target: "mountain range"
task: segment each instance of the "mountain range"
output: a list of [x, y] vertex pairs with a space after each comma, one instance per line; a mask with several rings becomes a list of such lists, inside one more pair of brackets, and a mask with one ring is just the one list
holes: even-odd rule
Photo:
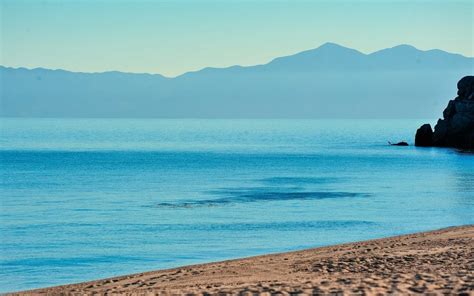
[[474, 73], [474, 58], [437, 50], [423, 51], [409, 45], [401, 45], [367, 54], [332, 43], [327, 43], [317, 48], [284, 57], [278, 57], [266, 64], [246, 67], [236, 66], [225, 68], [205, 68], [199, 71], [189, 72], [174, 78], [168, 78], [158, 74], [138, 74], [118, 72], [88, 73], [71, 72], [63, 70], [12, 68], [0, 66], [0, 116], [5, 117], [150, 117], [173, 118], [432, 118], [440, 113], [448, 100], [455, 96], [457, 90], [452, 88], [460, 78]]

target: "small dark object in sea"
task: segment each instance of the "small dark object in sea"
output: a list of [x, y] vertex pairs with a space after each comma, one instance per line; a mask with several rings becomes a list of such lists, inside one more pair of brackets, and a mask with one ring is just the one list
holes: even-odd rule
[[396, 146], [409, 146], [409, 145], [408, 143], [403, 141], [401, 142], [395, 143], [391, 143], [389, 140], [389, 143], [388, 141], [389, 145]]

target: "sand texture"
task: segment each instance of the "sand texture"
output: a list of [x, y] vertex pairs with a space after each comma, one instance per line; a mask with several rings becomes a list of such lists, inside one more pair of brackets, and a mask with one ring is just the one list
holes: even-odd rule
[[474, 225], [443, 229], [435, 231], [313, 249], [233, 260], [130, 275], [76, 284], [46, 288], [19, 293], [23, 295], [74, 295], [97, 294], [143, 295], [193, 294], [246, 295], [361, 295], [394, 294], [401, 295], [422, 293], [436, 295], [449, 294], [474, 295]]

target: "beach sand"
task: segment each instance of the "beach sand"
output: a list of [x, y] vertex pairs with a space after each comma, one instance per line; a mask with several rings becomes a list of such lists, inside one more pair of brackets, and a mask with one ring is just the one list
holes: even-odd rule
[[455, 227], [435, 231], [340, 245], [212, 263], [188, 266], [173, 269], [148, 272], [82, 283], [47, 288], [17, 293], [22, 295], [57, 294], [78, 295], [98, 293], [137, 295], [172, 294], [209, 294], [274, 295], [363, 294], [373, 295], [394, 293], [395, 294], [451, 294], [474, 295], [474, 225], [469, 226]]

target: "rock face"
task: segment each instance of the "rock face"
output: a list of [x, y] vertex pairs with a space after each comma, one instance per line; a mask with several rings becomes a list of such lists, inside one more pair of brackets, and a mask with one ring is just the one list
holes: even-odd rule
[[433, 144], [433, 131], [430, 124], [424, 124], [417, 130], [415, 140], [415, 145], [418, 146], [422, 146], [426, 147], [434, 145]]
[[466, 76], [459, 81], [457, 85], [458, 88], [457, 97], [449, 102], [443, 113], [444, 119], [439, 119], [435, 127], [433, 132], [429, 124], [425, 124], [417, 130], [415, 141], [416, 146], [452, 147], [471, 150], [474, 149], [474, 76]]

